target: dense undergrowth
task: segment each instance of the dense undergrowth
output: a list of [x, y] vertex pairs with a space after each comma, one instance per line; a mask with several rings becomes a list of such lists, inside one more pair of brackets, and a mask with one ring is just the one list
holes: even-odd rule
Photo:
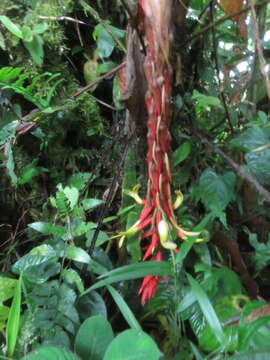
[[[121, 95], [121, 74], [114, 69], [122, 63], [126, 53], [126, 31], [128, 15], [121, 1], [53, 0], [1, 0], [0, 7], [0, 148], [1, 167], [0, 190], [0, 359], [75, 359], [114, 360], [143, 359], [268, 359], [270, 355], [269, 339], [270, 327], [270, 244], [269, 205], [270, 197], [269, 100], [266, 89], [267, 75], [262, 71], [269, 59], [269, 8], [266, 1], [256, 2], [256, 29], [252, 11], [246, 10], [240, 15], [230, 16], [244, 6], [242, 1], [174, 1], [172, 24], [173, 41], [170, 61], [173, 69], [171, 109], [172, 158], [171, 167], [174, 189], [183, 192], [184, 201], [176, 211], [176, 217], [182, 227], [201, 233], [184, 241], [170, 228], [170, 240], [177, 244], [178, 251], [163, 250], [163, 261], [140, 261], [146, 245], [138, 232], [129, 235], [122, 246], [116, 235], [131, 227], [137, 220], [142, 208], [134, 199], [138, 199], [136, 184], [141, 184], [141, 193], [146, 194], [146, 113], [143, 102], [139, 120], [129, 118]], [[159, 277], [160, 281], [154, 296], [143, 307], [138, 293], [142, 279], [148, 276]]]

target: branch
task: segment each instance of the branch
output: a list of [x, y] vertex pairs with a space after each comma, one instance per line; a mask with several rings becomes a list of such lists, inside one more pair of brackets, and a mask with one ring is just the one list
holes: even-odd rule
[[253, 0], [248, 0], [251, 11], [251, 17], [252, 23], [255, 39], [256, 48], [260, 67], [260, 71], [265, 85], [268, 97], [269, 101], [270, 99], [270, 84], [269, 79], [267, 73], [265, 69], [266, 63], [263, 54], [259, 32], [258, 23], [257, 23], [255, 7]]
[[248, 173], [240, 166], [233, 160], [228, 156], [214, 144], [210, 141], [203, 135], [201, 131], [189, 127], [188, 129], [201, 139], [204, 144], [205, 144], [221, 157], [234, 171], [237, 175], [249, 183], [266, 201], [270, 203], [270, 194], [267, 189], [264, 188], [253, 176]]
[[[248, 11], [251, 9], [250, 6], [247, 6], [242, 9], [236, 12], [218, 19], [210, 24], [206, 26], [202, 29], [196, 33], [187, 38], [182, 45], [182, 46], [190, 42], [196, 38], [200, 36], [212, 28], [230, 19], [231, 19], [231, 17], [239, 15]], [[260, 2], [255, 4], [254, 5], [255, 8], [258, 7], [265, 5], [270, 2], [270, 0], [264, 0]]]
[[70, 17], [64, 16], [59, 17], [51, 16], [39, 16], [37, 17], [44, 20], [53, 21], [68, 21], [83, 25], [90, 26], [90, 25], [84, 22]]
[[96, 79], [84, 87], [83, 87], [71, 95], [69, 98], [75, 98], [79, 96], [84, 92], [88, 90], [104, 79], [119, 71], [121, 69], [126, 65], [126, 62], [124, 61], [119, 65], [117, 66], [113, 69]]

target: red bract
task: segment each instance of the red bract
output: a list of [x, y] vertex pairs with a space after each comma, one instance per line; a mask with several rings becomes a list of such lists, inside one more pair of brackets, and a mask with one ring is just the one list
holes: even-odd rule
[[141, 303], [143, 307], [154, 295], [156, 291], [160, 278], [159, 276], [146, 276], [143, 281], [138, 293], [141, 297]]

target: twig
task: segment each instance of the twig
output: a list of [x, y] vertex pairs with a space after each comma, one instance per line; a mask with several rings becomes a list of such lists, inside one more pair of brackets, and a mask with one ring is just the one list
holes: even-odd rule
[[248, 182], [266, 201], [270, 203], [270, 194], [267, 189], [264, 188], [253, 176], [248, 173], [240, 166], [233, 160], [228, 156], [214, 144], [206, 138], [206, 136], [202, 134], [202, 132], [193, 128], [189, 127], [188, 128], [188, 129], [201, 139], [203, 143], [204, 143], [216, 153], [220, 155], [223, 159], [234, 171], [237, 175]]
[[122, 63], [113, 69], [96, 79], [84, 87], [83, 87], [71, 95], [69, 98], [75, 98], [79, 96], [84, 92], [88, 90], [104, 79], [119, 71], [121, 69], [126, 65], [126, 62], [124, 60]]
[[97, 98], [91, 94], [90, 93], [91, 98], [98, 103], [99, 103], [104, 106], [114, 111], [118, 111], [118, 109], [117, 108], [112, 106], [101, 100]]
[[[216, 42], [216, 38], [215, 27], [210, 28], [212, 29], [213, 52], [214, 58], [217, 76], [219, 89], [220, 95], [224, 108], [226, 116], [230, 129], [231, 133], [234, 134], [234, 131], [229, 111], [226, 101], [225, 95], [222, 83], [221, 84], [220, 73], [218, 58], [216, 50], [217, 46]], [[214, 11], [213, 7], [213, 3], [210, 3], [210, 10], [211, 18], [212, 22], [214, 20], [214, 16], [213, 11]]]
[[[247, 6], [242, 9], [236, 12], [229, 15], [227, 15], [209, 24], [202, 29], [196, 33], [187, 38], [181, 45], [183, 46], [188, 43], [200, 36], [212, 28], [230, 19], [235, 16], [239, 15], [246, 12], [250, 10], [250, 6]], [[254, 5], [255, 8], [258, 7], [265, 5], [270, 2], [270, 0], [264, 0], [260, 2], [255, 4]]]
[[265, 69], [266, 63], [263, 54], [260, 37], [259, 32], [258, 23], [257, 23], [255, 7], [253, 0], [248, 0], [251, 11], [251, 16], [252, 24], [254, 32], [256, 46], [258, 57], [259, 62], [260, 70], [266, 89], [268, 97], [269, 101], [270, 99], [270, 84], [269, 79], [267, 73]]
[[117, 166], [113, 179], [109, 188], [109, 191], [104, 204], [100, 212], [97, 226], [94, 233], [88, 252], [91, 256], [92, 255], [101, 227], [109, 205], [112, 199], [112, 198], [119, 174], [123, 166], [125, 160], [132, 136], [130, 136], [126, 141], [124, 149]]
[[51, 16], [37, 16], [41, 19], [52, 21], [68, 21], [83, 25], [90, 26], [90, 25], [84, 22], [70, 17], [64, 16], [59, 17]]

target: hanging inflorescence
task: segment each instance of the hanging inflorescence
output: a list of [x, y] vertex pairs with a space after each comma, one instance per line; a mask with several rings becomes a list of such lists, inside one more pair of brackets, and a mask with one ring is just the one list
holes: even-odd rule
[[[176, 230], [179, 238], [183, 239], [199, 234], [186, 231], [177, 224], [174, 210], [181, 205], [183, 198], [181, 191], [176, 191], [176, 199], [173, 205], [171, 191], [172, 178], [170, 168], [170, 142], [171, 138], [169, 128], [171, 117], [171, 111], [170, 106], [172, 69], [170, 63], [170, 50], [171, 36], [170, 32], [171, 12], [172, 5], [171, 0], [141, 0], [138, 9], [138, 24], [146, 45], [146, 54], [144, 68], [147, 83], [146, 104], [148, 113], [147, 134], [148, 149], [147, 160], [148, 172], [147, 197], [143, 201], [138, 194], [139, 186], [137, 186], [129, 193], [143, 208], [137, 222], [127, 231], [118, 233], [121, 247], [125, 237], [138, 231], [142, 231], [141, 239], [146, 240], [147, 246], [142, 248], [143, 260], [149, 260], [162, 261], [162, 248], [177, 251], [177, 245], [170, 239], [170, 231], [173, 226]], [[139, 291], [143, 305], [154, 295], [160, 278], [159, 276], [146, 276], [143, 281]]]

